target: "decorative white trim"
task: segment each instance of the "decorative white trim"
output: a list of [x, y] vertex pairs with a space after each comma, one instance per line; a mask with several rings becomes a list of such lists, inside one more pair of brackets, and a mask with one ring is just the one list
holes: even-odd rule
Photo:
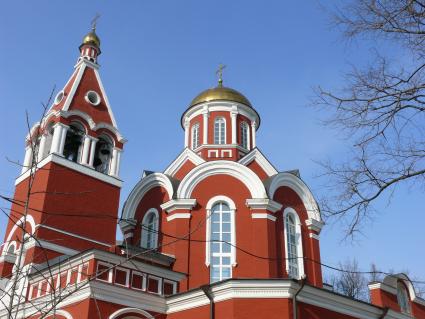
[[258, 148], [255, 148], [252, 150], [238, 161], [241, 164], [246, 166], [250, 164], [251, 162], [255, 160], [258, 164], [264, 171], [269, 177], [270, 177], [279, 173], [261, 152]]
[[301, 279], [305, 275], [304, 268], [304, 261], [303, 257], [304, 255], [302, 243], [302, 234], [301, 223], [298, 215], [296, 211], [290, 207], [286, 207], [283, 212], [283, 228], [284, 232], [285, 254], [286, 259], [285, 264], [286, 271], [289, 276], [289, 267], [288, 244], [288, 240], [286, 220], [286, 215], [291, 214], [295, 219], [296, 242], [297, 250], [297, 254], [298, 260], [297, 258], [298, 270], [298, 278], [295, 279]]
[[174, 176], [187, 160], [189, 160], [196, 166], [201, 164], [205, 162], [205, 160], [188, 148], [185, 148], [175, 160], [165, 169], [164, 174], [172, 176]]
[[409, 293], [410, 301], [425, 306], [425, 300], [417, 296], [413, 285], [411, 281], [407, 275], [403, 273], [398, 273], [400, 274], [388, 275], [384, 278], [383, 283], [374, 283], [368, 286], [370, 290], [376, 289], [380, 289], [397, 296], [397, 282], [402, 281], [407, 288]]
[[170, 213], [176, 210], [192, 210], [194, 206], [195, 207], [197, 202], [196, 199], [173, 199], [169, 201], [160, 205], [161, 209], [162, 209], [168, 213]]
[[54, 311], [55, 316], [62, 316], [66, 318], [67, 319], [73, 319], [72, 315], [68, 312], [64, 310], [56, 310]]
[[123, 208], [122, 219], [126, 220], [129, 219], [134, 219], [135, 214], [137, 207], [147, 192], [156, 187], [163, 187], [166, 191], [170, 200], [173, 198], [174, 190], [173, 186], [169, 178], [165, 174], [159, 173], [153, 173], [141, 179], [135, 186], [128, 197], [125, 203]]
[[62, 230], [57, 228], [42, 224], [37, 224], [37, 227], [45, 228], [53, 231], [68, 235], [69, 236], [74, 237], [80, 239], [98, 244], [109, 248], [111, 245], [92, 239], [89, 238], [84, 236], [78, 235], [77, 234]]
[[29, 249], [35, 247], [39, 247], [43, 249], [46, 249], [61, 253], [66, 255], [71, 256], [78, 254], [80, 252], [77, 250], [73, 249], [56, 244], [46, 241], [40, 239], [36, 240], [32, 237], [30, 240], [25, 243], [25, 249]]
[[310, 219], [305, 220], [305, 223], [308, 229], [316, 232], [319, 234], [324, 224], [324, 222], [322, 221], [317, 221], [319, 220], [308, 218]]
[[275, 222], [277, 218], [274, 216], [270, 214], [264, 213], [252, 213], [251, 215], [252, 219], [267, 219], [272, 221]]
[[318, 240], [320, 239], [319, 235], [318, 235], [314, 233], [309, 233], [309, 238], [312, 238]]
[[207, 154], [208, 158], [218, 158], [219, 156], [219, 151], [217, 150], [208, 150]]
[[246, 199], [246, 205], [252, 210], [256, 209], [267, 210], [274, 213], [282, 209], [282, 204], [281, 204], [270, 199], [254, 198], [250, 199]]
[[[131, 278], [131, 284], [130, 282], [131, 289], [133, 289], [141, 291], [146, 291], [147, 279], [147, 274], [136, 271], [132, 271]], [[133, 286], [133, 278], [135, 275], [138, 276], [142, 277], [142, 288], [137, 288]]]
[[[122, 187], [122, 181], [114, 177], [98, 172], [93, 169], [86, 166], [66, 159], [56, 154], [51, 154], [41, 161], [42, 162], [37, 163], [37, 170], [41, 168], [48, 163], [53, 162], [84, 174], [104, 182], [120, 188]], [[30, 170], [27, 170], [25, 173], [20, 175], [15, 181], [16, 186], [30, 176]]]
[[[114, 272], [114, 280], [115, 278], [114, 284], [119, 286], [126, 287], [130, 287], [130, 269], [128, 269], [120, 267], [115, 267]], [[116, 279], [117, 275], [117, 271], [121, 271], [126, 273], [125, 283], [124, 285], [117, 282]]]
[[112, 319], [114, 319], [119, 317], [127, 313], [134, 313], [139, 314], [144, 316], [148, 319], [154, 318], [152, 315], [145, 311], [141, 309], [137, 308], [123, 308], [125, 309], [121, 309], [115, 312], [107, 318]]
[[158, 210], [154, 208], [150, 208], [145, 212], [141, 225], [144, 226], [146, 225], [147, 221], [146, 221], [149, 215], [154, 214], [155, 216], [155, 222], [153, 231], [154, 235], [153, 247], [149, 247], [147, 246], [148, 232], [146, 228], [142, 227], [141, 232], [141, 247], [149, 249], [156, 248], [157, 248], [158, 244], [158, 234], [160, 218]]
[[304, 182], [299, 178], [293, 174], [287, 172], [283, 172], [274, 176], [269, 180], [267, 182], [268, 186], [267, 187], [269, 198], [273, 199], [274, 195], [278, 188], [285, 186], [290, 188], [297, 193], [297, 194], [303, 202], [308, 215], [309, 219], [314, 219], [318, 221], [321, 221], [320, 211], [316, 201], [313, 196], [310, 190]]
[[214, 204], [218, 203], [219, 202], [224, 202], [228, 205], [231, 210], [236, 210], [236, 206], [233, 200], [230, 198], [226, 196], [222, 195], [218, 195], [213, 197], [207, 202], [206, 207], [207, 210], [211, 210]]
[[190, 198], [193, 191], [198, 184], [207, 177], [220, 174], [229, 175], [239, 180], [247, 187], [251, 194], [252, 198], [267, 198], [266, 192], [263, 184], [257, 175], [252, 171], [246, 167], [238, 163], [230, 161], [217, 160], [204, 163], [196, 167], [185, 176], [178, 187], [177, 194], [177, 198]]
[[78, 72], [74, 81], [69, 92], [63, 105], [62, 108], [63, 111], [68, 111], [69, 107], [71, 103], [74, 98], [75, 93], [81, 81], [81, 80], [86, 68], [86, 64], [82, 63], [78, 68]]
[[175, 219], [189, 219], [191, 218], [191, 214], [189, 213], [175, 213], [166, 217], [167, 221], [171, 221]]
[[[14, 233], [19, 226], [20, 229], [22, 224], [23, 224], [25, 218], [25, 224], [27, 224], [28, 223], [31, 227], [30, 235], [34, 233], [36, 229], [36, 226], [34, 218], [29, 214], [27, 214], [26, 217], [22, 216], [19, 220], [15, 222], [8, 235], [5, 241], [4, 240], [4, 245], [7, 244], [7, 246], [6, 251], [3, 247], [3, 255], [5, 252], [6, 254], [8, 249], [11, 244], [11, 238]], [[15, 250], [16, 248], [16, 243], [15, 245]]]
[[110, 105], [109, 100], [107, 96], [102, 82], [97, 69], [94, 69], [94, 72], [97, 80], [103, 97], [108, 110], [108, 112], [111, 118], [112, 123], [115, 128], [118, 128], [112, 109]]

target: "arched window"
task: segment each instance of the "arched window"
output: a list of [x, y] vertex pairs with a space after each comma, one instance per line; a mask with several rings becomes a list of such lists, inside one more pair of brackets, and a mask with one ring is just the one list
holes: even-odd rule
[[398, 281], [397, 286], [397, 300], [401, 310], [401, 312], [406, 313], [410, 313], [410, 308], [408, 294], [405, 285], [400, 281]]
[[304, 275], [304, 267], [302, 246], [301, 235], [301, 230], [299, 218], [295, 210], [291, 208], [286, 208], [284, 211], [284, 228], [285, 246], [286, 268], [289, 277], [299, 279]]
[[240, 125], [240, 138], [241, 138], [240, 142], [240, 146], [246, 149], [249, 149], [249, 127], [247, 123], [245, 122], [241, 122]]
[[207, 205], [207, 213], [208, 217], [207, 230], [206, 263], [210, 268], [210, 281], [211, 283], [227, 279], [232, 277], [232, 267], [236, 265], [236, 251], [235, 247], [236, 243], [235, 218], [235, 206], [233, 202], [230, 198], [223, 196], [216, 196], [209, 201]]
[[80, 160], [82, 146], [83, 136], [85, 135], [85, 131], [81, 125], [77, 123], [72, 123], [68, 129], [67, 132], [64, 147], [63, 154], [65, 158], [71, 161], [76, 162]]
[[224, 118], [220, 117], [219, 117], [215, 119], [214, 126], [214, 143], [217, 144], [225, 144], [226, 136], [226, 123]]
[[148, 210], [144, 217], [142, 222], [141, 233], [141, 247], [148, 249], [153, 249], [157, 248], [158, 236], [158, 230], [159, 218], [158, 211], [153, 208]]
[[98, 141], [96, 144], [93, 166], [94, 167], [96, 171], [106, 174], [108, 174], [110, 169], [110, 164], [112, 156], [112, 152], [113, 144], [110, 138], [106, 136], [100, 136]]
[[192, 149], [195, 149], [199, 147], [200, 143], [200, 139], [199, 130], [200, 126], [199, 123], [197, 123], [192, 126], [191, 136], [192, 138]]

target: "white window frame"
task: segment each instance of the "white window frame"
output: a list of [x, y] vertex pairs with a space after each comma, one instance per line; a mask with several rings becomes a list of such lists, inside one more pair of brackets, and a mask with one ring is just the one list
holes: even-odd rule
[[[177, 292], [177, 282], [165, 279], [163, 279], [163, 281], [162, 285], [164, 286], [165, 282], [166, 283], [172, 284], [173, 288], [173, 292], [171, 293], [176, 294]], [[162, 291], [164, 292], [164, 287], [162, 287]]]
[[[84, 266], [85, 268], [86, 266], [88, 272], [89, 267], [89, 263], [84, 263], [80, 265], [79, 264], [78, 271], [77, 281], [79, 284], [82, 280], [81, 279]], [[88, 274], [86, 274], [86, 279], [83, 279], [85, 280], [83, 281], [88, 280]]]
[[235, 218], [236, 206], [232, 199], [226, 196], [222, 195], [218, 195], [211, 198], [208, 202], [206, 206], [207, 221], [206, 226], [206, 250], [205, 263], [207, 267], [210, 267], [211, 261], [210, 243], [211, 239], [211, 210], [213, 206], [221, 202], [226, 204], [229, 208], [231, 213], [231, 248], [230, 256], [231, 262], [231, 277], [232, 275], [232, 268], [237, 265], [236, 258], [236, 227]]
[[284, 238], [285, 248], [284, 246], [285, 254], [285, 265], [288, 276], [290, 276], [289, 271], [289, 267], [288, 244], [288, 238], [286, 221], [286, 217], [289, 213], [294, 217], [295, 223], [296, 240], [297, 254], [298, 277], [293, 279], [301, 279], [305, 275], [304, 268], [303, 250], [302, 246], [302, 242], [301, 223], [298, 215], [296, 211], [290, 207], [284, 208], [283, 217]]
[[[399, 280], [397, 283], [397, 300], [398, 304], [400, 307], [401, 312], [404, 313], [410, 314], [411, 312], [410, 300], [408, 290], [407, 292], [407, 288], [404, 284], [404, 283]], [[401, 298], [405, 299], [402, 301], [405, 302], [406, 306], [406, 308], [403, 308], [402, 306], [402, 302]]]
[[[214, 144], [218, 145], [222, 145], [226, 144], [226, 126], [226, 120], [224, 117], [220, 116], [218, 117], [216, 117], [214, 121], [214, 128], [213, 126], [214, 132]], [[224, 129], [221, 131], [219, 126], [218, 133], [218, 137], [216, 134], [216, 130], [215, 128], [218, 121], [220, 121], [222, 120], [224, 124]], [[222, 143], [221, 144], [221, 139], [224, 142]], [[217, 140], [216, 138], [217, 136]]]
[[[240, 146], [246, 149], [246, 150], [250, 150], [250, 128], [247, 122], [246, 121], [242, 121], [241, 123], [240, 121], [240, 137], [241, 141], [240, 142]], [[246, 131], [245, 133], [246, 135], [246, 145], [243, 144], [243, 132], [245, 127]]]
[[[162, 293], [162, 279], [163, 278], [152, 275], [149, 274], [147, 279], [146, 286], [146, 291], [151, 293], [161, 295]], [[158, 292], [153, 292], [149, 290], [149, 279], [153, 279], [157, 281], [158, 283]]]
[[199, 123], [195, 123], [192, 127], [191, 132], [191, 148], [194, 150], [200, 146], [200, 125]]
[[[132, 271], [131, 280], [131, 282], [130, 287], [135, 290], [144, 291], [148, 290], [147, 289], [147, 275], [144, 273], [139, 272], [135, 271]], [[132, 283], [133, 283], [133, 279], [134, 275], [137, 275], [142, 277], [142, 288], [135, 288]]]
[[[124, 287], [129, 287], [130, 270], [125, 268], [119, 267], [115, 267], [114, 274], [114, 285], [116, 285]], [[125, 272], [126, 274], [125, 284], [124, 285], [116, 282], [116, 272], [118, 271], [116, 270]]]
[[[159, 222], [159, 214], [158, 210], [154, 208], [150, 208], [145, 214], [142, 220], [141, 226], [141, 240], [140, 244], [142, 248], [151, 249], [156, 249], [158, 246], [158, 242]], [[153, 247], [147, 247], [148, 232], [146, 228], [142, 227], [146, 224], [147, 219], [151, 214], [155, 214], [156, 222], [156, 223], [154, 227], [154, 236]]]

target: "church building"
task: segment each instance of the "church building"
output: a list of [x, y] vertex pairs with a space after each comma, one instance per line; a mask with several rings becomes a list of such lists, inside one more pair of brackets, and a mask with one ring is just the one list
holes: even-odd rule
[[[389, 275], [381, 282], [370, 283], [370, 303], [352, 299], [335, 292], [323, 283], [320, 249], [320, 233], [324, 224], [315, 198], [297, 171], [279, 171], [257, 147], [256, 135], [261, 126], [260, 105], [256, 109], [244, 95], [224, 85], [221, 75], [216, 87], [203, 91], [186, 106], [181, 106], [180, 124], [184, 132], [180, 154], [170, 154], [170, 164], [161, 172], [146, 171], [125, 200], [123, 208], [119, 211], [121, 185], [120, 172], [121, 160], [126, 141], [120, 132], [99, 73], [100, 40], [94, 27], [83, 39], [78, 60], [68, 81], [53, 100], [42, 120], [34, 125], [26, 138], [26, 147], [22, 170], [16, 179], [14, 196], [11, 200], [10, 216], [0, 254], [0, 318], [61, 319], [171, 319], [332, 318], [393, 319], [425, 318], [425, 300], [418, 297], [411, 281], [405, 274]], [[124, 239], [117, 242], [117, 223]]]

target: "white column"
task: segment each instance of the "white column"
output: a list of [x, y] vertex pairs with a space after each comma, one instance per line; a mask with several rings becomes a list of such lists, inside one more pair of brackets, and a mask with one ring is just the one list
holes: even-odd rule
[[61, 130], [61, 136], [59, 148], [59, 155], [63, 155], [63, 154], [65, 143], [68, 127], [68, 126], [61, 125], [62, 129]]
[[189, 145], [189, 121], [185, 120], [184, 124], [185, 132], [185, 147], [186, 149]]
[[205, 106], [202, 115], [203, 113], [203, 138], [202, 143], [204, 144], [208, 144], [208, 123], [209, 111], [207, 106]]
[[43, 134], [41, 137], [39, 144], [38, 153], [37, 158], [39, 162], [43, 159], [45, 151], [46, 144], [46, 140], [47, 138], [46, 134]]
[[90, 148], [91, 139], [90, 136], [86, 135], [84, 138], [83, 148], [82, 152], [81, 163], [84, 165], [88, 165], [89, 154]]
[[117, 154], [116, 167], [115, 176], [118, 177], [119, 177], [120, 167], [121, 153], [123, 152], [120, 150], [118, 150]]
[[31, 164], [32, 156], [32, 149], [31, 145], [28, 145], [26, 148], [24, 160], [22, 170], [21, 172], [23, 173], [29, 169]]
[[237, 144], [237, 112], [233, 112], [232, 110], [231, 115], [231, 127], [232, 131], [231, 140], [231, 144]]
[[116, 176], [117, 161], [118, 153], [118, 149], [114, 148], [112, 152], [112, 156], [110, 165], [109, 174], [109, 175]]
[[91, 143], [90, 152], [89, 161], [88, 165], [91, 167], [93, 167], [93, 163], [94, 159], [95, 151], [97, 140], [98, 139], [92, 138], [91, 139]]
[[62, 127], [60, 123], [57, 123], [54, 127], [54, 129], [51, 147], [51, 153], [59, 153], [59, 149], [61, 138]]
[[256, 146], [256, 123], [254, 120], [251, 124], [251, 128], [252, 140], [252, 148], [255, 148]]

